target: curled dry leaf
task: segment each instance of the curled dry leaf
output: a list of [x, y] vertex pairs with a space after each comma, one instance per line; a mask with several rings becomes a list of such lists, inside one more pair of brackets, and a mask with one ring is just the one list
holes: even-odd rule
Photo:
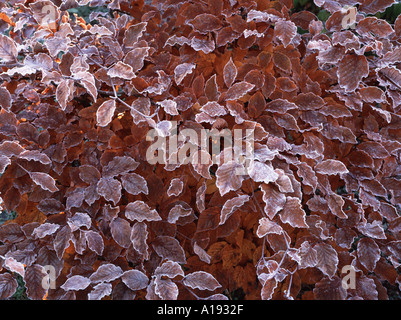
[[184, 185], [184, 183], [179, 178], [175, 178], [170, 181], [170, 185], [167, 191], [167, 195], [170, 196], [178, 196], [182, 193]]
[[184, 63], [177, 66], [174, 71], [175, 77], [175, 83], [176, 81], [177, 85], [180, 85], [181, 83], [187, 75], [193, 72], [193, 70], [196, 66], [195, 64], [189, 63]]
[[247, 195], [241, 195], [228, 200], [224, 203], [224, 204], [221, 211], [220, 222], [219, 224], [222, 225], [227, 221], [232, 214], [249, 200], [249, 196]]

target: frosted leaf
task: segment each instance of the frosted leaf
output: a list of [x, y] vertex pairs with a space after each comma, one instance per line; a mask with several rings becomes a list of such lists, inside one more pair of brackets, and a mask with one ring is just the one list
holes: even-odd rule
[[223, 78], [227, 88], [230, 88], [231, 86], [234, 82], [237, 76], [238, 71], [231, 57], [230, 57], [229, 61], [226, 64], [223, 69]]
[[176, 85], [180, 85], [184, 78], [189, 74], [193, 72], [193, 70], [196, 66], [195, 64], [189, 63], [184, 63], [179, 65], [174, 69], [175, 81], [178, 84]]
[[254, 85], [245, 81], [241, 81], [241, 82], [233, 84], [226, 92], [225, 95], [225, 100], [237, 100], [241, 98], [254, 88]]

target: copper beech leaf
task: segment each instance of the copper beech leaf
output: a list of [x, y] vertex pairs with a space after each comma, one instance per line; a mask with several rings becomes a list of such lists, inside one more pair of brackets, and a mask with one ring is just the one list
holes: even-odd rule
[[210, 274], [206, 272], [202, 271], [197, 271], [186, 275], [183, 280], [183, 284], [193, 289], [206, 290], [213, 291], [220, 287], [222, 287], [221, 286], [215, 278]]
[[186, 217], [192, 214], [193, 211], [192, 208], [183, 208], [185, 207], [180, 204], [177, 204], [170, 210], [167, 218], [167, 221], [172, 224], [175, 224], [177, 221], [178, 220], [183, 217]]
[[177, 262], [169, 260], [167, 260], [167, 261], [158, 266], [155, 271], [155, 275], [159, 276], [160, 277], [167, 277], [171, 279], [172, 279], [178, 276], [184, 276], [184, 273], [181, 267]]
[[26, 285], [27, 291], [27, 295], [30, 299], [35, 300], [42, 300], [45, 295], [47, 291], [43, 285], [45, 279], [47, 275], [45, 271], [44, 267], [38, 264], [34, 264], [27, 267], [24, 279]]
[[275, 37], [276, 37], [281, 40], [285, 47], [287, 47], [291, 42], [296, 35], [297, 33], [297, 28], [294, 22], [285, 20], [280, 20], [275, 23], [274, 33]]
[[226, 92], [225, 95], [225, 100], [237, 100], [241, 98], [254, 88], [256, 86], [253, 84], [249, 83], [245, 81], [241, 81], [232, 85]]
[[4, 273], [0, 274], [0, 299], [4, 300], [10, 298], [16, 291], [18, 287], [18, 285], [17, 281], [13, 276], [12, 274], [8, 273]]
[[216, 172], [216, 185], [218, 188], [221, 195], [225, 194], [232, 190], [237, 191], [241, 186], [244, 178], [242, 172], [244, 170], [244, 166], [233, 161], [230, 161], [221, 165], [220, 165]]
[[77, 291], [86, 289], [90, 284], [91, 282], [89, 278], [79, 275], [74, 275], [67, 279], [63, 285], [61, 285], [61, 288], [66, 291]]
[[116, 103], [115, 100], [109, 100], [102, 103], [102, 104], [98, 109], [96, 113], [97, 123], [100, 126], [104, 127], [106, 126], [112, 121], [116, 107]]
[[232, 214], [249, 200], [249, 196], [247, 195], [241, 195], [228, 200], [224, 203], [224, 204], [221, 211], [220, 222], [219, 224], [222, 225], [227, 221]]
[[109, 296], [112, 292], [112, 284], [108, 283], [98, 283], [94, 288], [88, 295], [88, 299], [91, 300], [100, 300], [106, 296]]
[[222, 26], [220, 20], [215, 16], [211, 14], [205, 13], [198, 15], [193, 19], [187, 22], [189, 24], [196, 30], [201, 33], [206, 33], [217, 30]]
[[107, 263], [109, 264], [102, 264], [89, 278], [89, 280], [93, 283], [106, 282], [110, 282], [122, 276], [123, 275], [123, 271], [120, 267], [113, 264]]
[[177, 85], [180, 85], [181, 83], [187, 75], [192, 73], [194, 68], [196, 67], [196, 65], [191, 63], [184, 63], [177, 66], [174, 71], [175, 79], [175, 83], [176, 81]]
[[331, 278], [335, 275], [337, 268], [338, 263], [339, 261], [337, 251], [329, 244], [323, 242], [317, 244], [312, 248], [316, 250], [317, 256], [317, 262], [316, 266], [326, 275], [330, 278]]
[[329, 159], [330, 160], [324, 160], [316, 165], [314, 168], [316, 172], [323, 174], [333, 175], [336, 174], [341, 174], [348, 173], [348, 169], [346, 167], [341, 161]]
[[380, 249], [376, 242], [370, 238], [363, 238], [359, 240], [357, 247], [357, 253], [358, 259], [363, 266], [369, 271], [371, 272], [375, 269], [376, 265], [380, 258]]
[[130, 240], [134, 249], [140, 254], [147, 260], [149, 259], [149, 250], [148, 252], [149, 247], [147, 243], [148, 233], [147, 228], [147, 224], [143, 222], [136, 222], [132, 227], [130, 236]]
[[121, 279], [131, 290], [140, 290], [146, 288], [148, 285], [149, 280], [147, 276], [142, 272], [134, 269], [135, 270], [130, 270], [126, 271], [122, 274]]
[[114, 66], [107, 71], [107, 75], [108, 75], [112, 78], [121, 78], [126, 80], [130, 80], [134, 78], [136, 76], [133, 70], [132, 66], [120, 61], [118, 61]]
[[59, 190], [56, 185], [56, 183], [53, 177], [46, 173], [40, 172], [29, 172], [29, 175], [34, 182], [42, 188], [51, 192], [55, 192]]
[[141, 193], [148, 194], [149, 192], [146, 180], [141, 176], [135, 173], [126, 173], [121, 176], [121, 180], [122, 186], [127, 192], [133, 195], [137, 195]]
[[368, 76], [369, 70], [369, 66], [365, 56], [361, 55], [351, 54], [346, 54], [339, 63], [339, 67], [337, 73], [339, 81], [340, 86], [346, 90], [344, 91], [351, 92], [358, 88], [359, 84], [363, 78]]
[[5, 62], [12, 62], [16, 60], [18, 53], [17, 47], [14, 41], [10, 38], [4, 35], [0, 35], [0, 59], [1, 59]]
[[287, 197], [285, 203], [281, 212], [280, 213], [280, 217], [283, 222], [289, 224], [293, 227], [302, 228], [308, 228], [308, 227], [305, 220], [306, 214], [304, 210], [301, 206], [301, 202], [299, 198], [291, 197]]
[[267, 235], [272, 233], [277, 234], [281, 234], [283, 231], [282, 227], [278, 224], [272, 221], [265, 217], [264, 217], [259, 220], [258, 228], [256, 233], [259, 238], [262, 238]]
[[234, 82], [237, 76], [238, 71], [231, 57], [230, 58], [224, 67], [223, 71], [223, 75], [224, 81], [227, 87], [228, 88], [232, 87], [231, 86]]
[[117, 180], [113, 178], [109, 177], [105, 177], [100, 179], [97, 184], [97, 191], [99, 195], [104, 197], [106, 201], [111, 201], [116, 205], [119, 201], [121, 197], [121, 183]]
[[157, 254], [164, 259], [168, 259], [180, 263], [186, 263], [185, 253], [179, 242], [175, 238], [168, 236], [159, 236], [152, 242], [152, 246]]
[[167, 191], [167, 195], [170, 196], [178, 196], [182, 193], [184, 185], [184, 183], [179, 178], [175, 178], [170, 181], [170, 185]]
[[131, 227], [128, 221], [124, 219], [120, 218], [117, 218], [110, 222], [110, 230], [113, 238], [120, 246], [124, 248], [128, 248], [130, 246], [131, 242]]
[[161, 220], [161, 218], [155, 209], [151, 209], [145, 202], [139, 200], [130, 203], [126, 206], [125, 211], [125, 216], [132, 221], [136, 221], [140, 222], [147, 221], [157, 221]]
[[102, 237], [99, 233], [95, 231], [90, 230], [86, 232], [85, 233], [86, 240], [87, 242], [88, 248], [96, 253], [96, 254], [101, 255], [102, 255], [104, 248], [104, 242]]

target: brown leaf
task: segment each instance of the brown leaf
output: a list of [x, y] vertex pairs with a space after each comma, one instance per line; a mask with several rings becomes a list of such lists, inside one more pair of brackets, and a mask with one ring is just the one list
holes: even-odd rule
[[104, 248], [104, 242], [102, 236], [96, 231], [90, 230], [86, 232], [85, 233], [85, 237], [87, 242], [88, 248], [94, 252], [98, 255], [101, 256], [103, 252]]
[[281, 212], [280, 213], [280, 217], [283, 222], [286, 223], [290, 224], [292, 227], [297, 228], [308, 228], [308, 225], [307, 225], [305, 220], [306, 214], [302, 207], [301, 206], [301, 202], [299, 198], [291, 197], [287, 197], [286, 200], [285, 204]]
[[112, 293], [112, 284], [108, 283], [100, 283], [93, 288], [95, 289], [91, 291], [88, 295], [88, 299], [91, 300], [101, 300], [103, 297], [108, 296]]
[[241, 81], [232, 85], [226, 92], [225, 95], [225, 99], [226, 101], [231, 100], [237, 100], [241, 98], [254, 88], [254, 85], [249, 83], [245, 81]]
[[108, 125], [112, 120], [116, 109], [116, 104], [115, 100], [111, 99], [104, 102], [97, 110], [96, 114], [97, 124], [102, 127], [104, 127]]
[[5, 88], [4, 87], [0, 87], [0, 106], [3, 108], [8, 110], [11, 106], [12, 104], [12, 100], [10, 92]]
[[86, 289], [90, 284], [91, 282], [88, 278], [80, 275], [74, 275], [67, 279], [63, 285], [61, 285], [61, 288], [66, 291], [77, 291]]
[[181, 204], [177, 204], [170, 210], [167, 219], [167, 221], [172, 224], [176, 224], [179, 219], [183, 217], [186, 217], [192, 214], [193, 212], [192, 208], [184, 208]]
[[179, 243], [175, 238], [168, 236], [159, 236], [152, 242], [152, 246], [157, 254], [162, 258], [171, 260], [176, 262], [185, 264], [186, 262], [185, 254], [183, 249]]
[[330, 278], [332, 278], [335, 274], [337, 269], [338, 261], [339, 263], [337, 252], [331, 245], [322, 242], [317, 244], [313, 247], [316, 250], [317, 254], [317, 268], [318, 268], [326, 275]]
[[369, 271], [371, 272], [375, 269], [376, 265], [380, 258], [380, 249], [379, 247], [373, 239], [369, 238], [363, 238], [359, 240], [357, 247], [357, 254], [359, 262]]
[[155, 209], [151, 209], [145, 202], [139, 200], [130, 203], [126, 206], [125, 211], [125, 216], [132, 221], [136, 221], [141, 222], [146, 221], [158, 221], [162, 220], [161, 218]]
[[145, 288], [148, 286], [149, 280], [147, 276], [142, 272], [138, 270], [127, 270], [129, 271], [125, 271], [121, 277], [121, 280], [132, 290], [137, 291], [135, 290], [140, 290]]
[[187, 75], [192, 73], [194, 68], [196, 67], [196, 65], [192, 63], [184, 63], [179, 65], [174, 69], [174, 71], [175, 81], [177, 85], [180, 85], [181, 83]]
[[260, 238], [262, 238], [268, 234], [274, 233], [275, 234], [281, 234], [283, 231], [282, 227], [278, 224], [272, 221], [265, 217], [264, 217], [260, 219], [259, 218], [259, 223], [256, 234]]
[[183, 280], [183, 284], [193, 289], [206, 290], [213, 291], [220, 287], [222, 287], [221, 286], [217, 280], [209, 273], [202, 271], [197, 271], [186, 275]]
[[46, 293], [46, 290], [43, 285], [46, 281], [47, 274], [42, 266], [38, 264], [34, 264], [27, 267], [24, 280], [26, 285], [27, 291], [27, 295], [30, 299], [35, 300], [42, 300]]
[[223, 206], [221, 210], [220, 223], [218, 224], [222, 225], [226, 222], [233, 213], [242, 206], [249, 200], [249, 196], [247, 195], [242, 195], [235, 197], [226, 201]]
[[184, 185], [184, 184], [180, 178], [175, 178], [170, 181], [170, 185], [167, 191], [167, 194], [169, 197], [174, 196], [178, 196], [182, 193]]
[[51, 192], [55, 192], [60, 190], [56, 187], [56, 183], [55, 181], [49, 174], [41, 172], [29, 172], [29, 175], [35, 184], [39, 185], [42, 189], [47, 190]]
[[268, 184], [262, 183], [261, 185], [261, 189], [263, 193], [263, 200], [265, 203], [264, 211], [270, 219], [273, 219], [276, 214], [281, 210], [283, 209], [286, 202], [286, 198], [284, 194], [278, 191], [276, 187], [272, 184]]
[[74, 88], [74, 82], [70, 79], [63, 79], [59, 85], [57, 86], [56, 93], [56, 97], [62, 111], [66, 110], [68, 102], [72, 100], [73, 96]]
[[4, 35], [0, 35], [0, 59], [1, 59], [5, 62], [12, 62], [16, 61], [18, 53], [18, 51], [15, 42], [10, 38]]
[[211, 14], [205, 13], [197, 15], [194, 19], [186, 22], [190, 25], [196, 30], [201, 33], [206, 34], [211, 31], [215, 31], [221, 28], [222, 25], [220, 19], [219, 19], [215, 16]]
[[124, 248], [128, 248], [130, 246], [131, 242], [131, 227], [128, 221], [124, 219], [120, 218], [116, 218], [110, 222], [110, 230], [113, 238], [120, 246]]
[[329, 159], [328, 160], [324, 160], [316, 165], [314, 168], [318, 173], [325, 174], [329, 175], [342, 174], [348, 173], [348, 170], [344, 164], [341, 161]]
[[133, 47], [135, 43], [137, 43], [139, 38], [142, 36], [145, 31], [147, 26], [147, 22], [140, 22], [140, 23], [133, 25], [130, 26], [125, 32], [124, 39], [124, 43], [126, 47]]
[[244, 178], [241, 174], [241, 172], [244, 168], [242, 164], [239, 164], [233, 161], [230, 161], [221, 165], [220, 165], [216, 172], [216, 185], [218, 188], [221, 195], [225, 194], [232, 190], [234, 191], [238, 190], [241, 186]]
[[149, 192], [146, 180], [141, 176], [135, 173], [126, 173], [121, 176], [121, 180], [123, 188], [129, 193], [133, 195], [139, 195], [137, 194], [143, 193], [147, 195]]
[[120, 78], [126, 80], [130, 80], [136, 77], [135, 72], [134, 74], [132, 66], [120, 61], [118, 61], [114, 66], [107, 71], [107, 75], [111, 77], [112, 78]]
[[1, 274], [0, 275], [0, 299], [4, 300], [10, 298], [16, 291], [18, 287], [18, 285], [17, 281], [13, 275], [9, 273], [3, 273]]
[[174, 282], [169, 279], [163, 279], [160, 277], [156, 277], [154, 281], [155, 281], [155, 286], [154, 290], [157, 295], [163, 300], [177, 300], [178, 294], [179, 294], [179, 290], [177, 286]]
[[119, 201], [121, 197], [121, 183], [117, 180], [113, 178], [109, 177], [102, 177], [97, 184], [97, 191], [100, 196], [103, 196], [106, 201], [112, 201], [115, 206]]
[[369, 72], [369, 66], [366, 57], [362, 55], [350, 54], [346, 54], [342, 59], [339, 64], [337, 74], [339, 81], [340, 86], [347, 92], [351, 92], [358, 88], [359, 84], [363, 78], [368, 76]]
[[297, 28], [295, 24], [291, 21], [284, 20], [280, 20], [275, 23], [274, 32], [274, 36], [281, 40], [281, 41], [284, 45], [284, 47], [287, 47], [291, 42], [296, 35], [297, 33]]
[[132, 244], [134, 249], [137, 251], [147, 260], [149, 259], [149, 254], [148, 250], [147, 239], [148, 235], [147, 226], [145, 222], [136, 222], [132, 227], [130, 238]]
[[339, 277], [335, 276], [332, 278], [326, 277], [322, 278], [319, 282], [317, 282], [313, 290], [316, 300], [345, 300], [347, 295], [347, 291], [343, 288], [342, 281]]
[[65, 251], [70, 244], [70, 240], [72, 239], [72, 233], [70, 227], [66, 225], [57, 231], [56, 237], [55, 237], [53, 246], [58, 258], [62, 259], [63, 256]]

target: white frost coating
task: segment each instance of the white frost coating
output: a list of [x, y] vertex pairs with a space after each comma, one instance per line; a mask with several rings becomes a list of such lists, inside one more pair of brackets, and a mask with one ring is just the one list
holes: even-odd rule
[[175, 80], [178, 86], [179, 85], [180, 85], [183, 80], [188, 74], [192, 73], [193, 69], [197, 66], [195, 64], [189, 63], [184, 63], [177, 66], [174, 71], [175, 76]]

